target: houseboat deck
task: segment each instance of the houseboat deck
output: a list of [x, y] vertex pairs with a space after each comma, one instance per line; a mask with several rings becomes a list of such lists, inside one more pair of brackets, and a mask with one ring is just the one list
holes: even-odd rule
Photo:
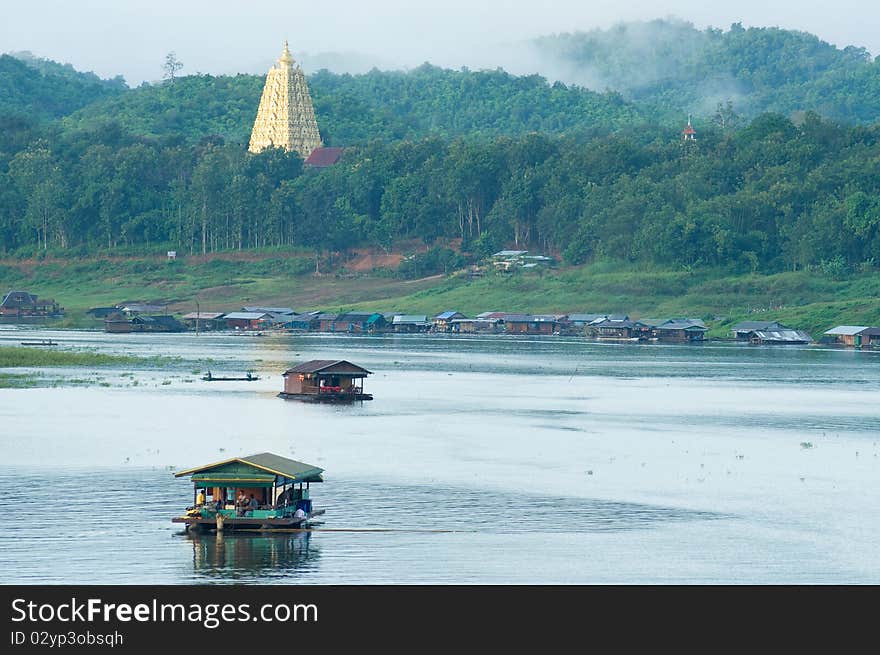
[[278, 397], [289, 400], [297, 400], [306, 402], [325, 403], [347, 403], [359, 401], [368, 401], [373, 400], [373, 395], [368, 393], [356, 393], [340, 391], [341, 392], [301, 393], [293, 393], [279, 392]]
[[323, 515], [326, 510], [317, 510], [302, 517], [273, 517], [259, 518], [251, 516], [240, 517], [232, 515], [224, 516], [231, 511], [223, 510], [224, 518], [218, 522], [216, 511], [206, 510], [197, 516], [185, 516], [172, 518], [172, 523], [185, 524], [187, 529], [194, 532], [216, 531], [257, 530], [265, 531], [278, 530], [301, 529], [306, 527], [314, 517]]

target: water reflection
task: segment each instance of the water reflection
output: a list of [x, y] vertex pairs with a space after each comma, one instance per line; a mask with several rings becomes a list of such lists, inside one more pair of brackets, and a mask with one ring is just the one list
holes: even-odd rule
[[196, 534], [184, 533], [183, 538], [191, 544], [193, 553], [192, 559], [194, 574], [200, 578], [215, 579], [219, 581], [243, 581], [251, 579], [263, 581], [273, 578], [297, 579], [297, 573], [316, 568], [321, 551], [310, 543], [312, 535], [308, 532], [265, 535], [259, 534]]

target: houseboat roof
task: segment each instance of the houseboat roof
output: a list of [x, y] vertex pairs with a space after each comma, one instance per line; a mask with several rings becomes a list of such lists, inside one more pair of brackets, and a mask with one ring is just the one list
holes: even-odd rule
[[654, 326], [657, 330], [699, 330], [706, 331], [707, 329], [702, 320], [696, 319], [670, 319]]
[[573, 313], [568, 315], [569, 321], [574, 322], [583, 322], [587, 323], [595, 321], [598, 319], [604, 320], [608, 316], [605, 314], [579, 313]]
[[272, 314], [295, 314], [295, 312], [292, 308], [278, 307], [245, 307], [241, 308], [241, 312], [264, 312]]
[[283, 375], [298, 373], [316, 373], [355, 374], [364, 375], [373, 373], [366, 369], [345, 360], [311, 360], [293, 367], [285, 371]]
[[853, 326], [841, 325], [826, 331], [824, 334], [830, 335], [853, 336], [858, 334], [868, 329], [868, 326]]
[[[249, 483], [265, 481], [266, 473], [283, 477], [298, 482], [323, 482], [322, 474], [324, 470], [316, 466], [283, 457], [270, 453], [262, 453], [248, 456], [231, 458], [221, 461], [189, 469], [175, 473], [175, 477], [181, 477], [189, 475], [198, 476], [198, 481], [207, 483], [214, 482], [228, 482]], [[230, 470], [229, 464], [243, 464], [259, 471], [250, 473], [245, 471]], [[222, 480], [216, 477], [220, 472], [216, 472], [213, 478], [209, 475], [214, 469], [225, 469]]]
[[598, 328], [616, 328], [620, 327], [624, 328], [645, 327], [649, 327], [647, 324], [640, 321], [634, 321], [627, 319], [619, 320], [610, 318], [600, 322], [592, 323]]
[[456, 316], [460, 316], [464, 317], [464, 315], [457, 311], [446, 311], [441, 313], [434, 316], [434, 319], [445, 320], [454, 319]]
[[121, 307], [121, 311], [129, 313], [153, 313], [166, 310], [166, 305], [162, 305], [141, 303], [130, 303]]
[[743, 321], [731, 327], [732, 331], [772, 330], [780, 330], [791, 329], [786, 326], [776, 321]]
[[190, 312], [190, 313], [183, 315], [181, 319], [188, 320], [194, 320], [198, 319], [203, 320], [213, 320], [224, 316], [224, 313], [220, 312]]
[[782, 330], [755, 330], [753, 336], [757, 339], [764, 342], [795, 343], [810, 343], [812, 339], [811, 335], [803, 331], [790, 329]]
[[422, 324], [427, 323], [427, 315], [398, 315], [393, 318], [392, 323], [396, 325], [403, 324]]
[[257, 320], [262, 319], [270, 315], [266, 312], [232, 312], [225, 315], [225, 319], [242, 320]]
[[382, 314], [374, 312], [348, 312], [337, 316], [333, 320], [341, 322], [351, 321], [352, 322], [376, 322], [380, 317], [384, 318]]

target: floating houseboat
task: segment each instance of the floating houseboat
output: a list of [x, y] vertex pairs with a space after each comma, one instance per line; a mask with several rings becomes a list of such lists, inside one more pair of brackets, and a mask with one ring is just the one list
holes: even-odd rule
[[282, 398], [300, 400], [308, 402], [319, 402], [340, 403], [369, 400], [373, 399], [372, 394], [363, 393], [363, 381], [371, 372], [364, 368], [344, 360], [311, 360], [289, 369], [283, 373], [284, 381], [284, 390], [277, 395]]
[[264, 531], [305, 528], [313, 517], [323, 514], [325, 510], [315, 510], [309, 495], [310, 483], [323, 482], [322, 468], [269, 453], [263, 453], [250, 456], [233, 458], [175, 473], [175, 477], [189, 476], [193, 484], [193, 503], [182, 516], [174, 517], [171, 522], [184, 524], [187, 530], [193, 532], [251, 530]]

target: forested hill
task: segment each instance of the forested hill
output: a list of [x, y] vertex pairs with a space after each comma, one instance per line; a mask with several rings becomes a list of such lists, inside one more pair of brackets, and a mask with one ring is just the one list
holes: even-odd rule
[[719, 103], [732, 102], [734, 110], [746, 119], [767, 111], [788, 115], [800, 111], [814, 111], [826, 117], [847, 122], [871, 123], [880, 120], [880, 58], [874, 60], [866, 49], [852, 45], [839, 49], [809, 33], [775, 28], [745, 28], [736, 23], [727, 30], [713, 29], [699, 30], [689, 23], [672, 19], [620, 24], [610, 29], [542, 37], [533, 42], [545, 75], [558, 77], [596, 89], [612, 88], [645, 110], [667, 118], [685, 113], [711, 117]]
[[[641, 119], [636, 109], [615, 93], [600, 93], [558, 83], [552, 85], [540, 76], [515, 76], [502, 71], [455, 71], [424, 65], [410, 72], [376, 70], [362, 75], [339, 75], [323, 70], [309, 77], [309, 85], [322, 137], [327, 145], [350, 145], [371, 140], [415, 139], [430, 136], [480, 135], [484, 136], [515, 135], [535, 131], [554, 133], [593, 130], [609, 131]], [[173, 84], [144, 85], [125, 94], [99, 101], [67, 118], [64, 125], [78, 129], [113, 120], [132, 132], [151, 136], [182, 135], [193, 141], [207, 135], [219, 135], [235, 143], [248, 142], [265, 77], [249, 75], [223, 76], [198, 75], [178, 78]]]
[[120, 94], [128, 89], [122, 79], [103, 80], [93, 74], [75, 71], [71, 66], [23, 55], [18, 56], [0, 55], [0, 117], [16, 116], [38, 121], [48, 121], [67, 115], [100, 99]]

